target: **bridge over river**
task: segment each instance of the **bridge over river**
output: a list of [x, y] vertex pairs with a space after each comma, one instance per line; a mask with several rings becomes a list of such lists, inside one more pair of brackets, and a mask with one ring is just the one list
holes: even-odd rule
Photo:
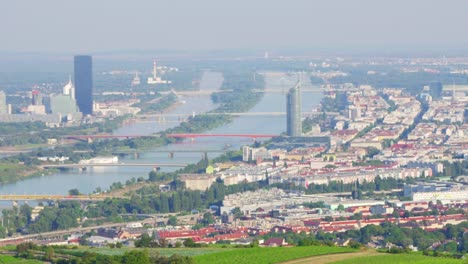
[[0, 201], [101, 201], [107, 199], [116, 198], [120, 198], [122, 199], [130, 197], [123, 196], [105, 195], [65, 195], [43, 194], [45, 195], [40, 194], [36, 195], [37, 194], [26, 194], [22, 195], [12, 194], [0, 194]]
[[[287, 113], [282, 111], [283, 112], [218, 112], [200, 113], [199, 115], [219, 115], [240, 116], [255, 116], [259, 117], [266, 116], [286, 116]], [[140, 114], [135, 117], [141, 119], [154, 118], [177, 117], [182, 118], [186, 118], [186, 117], [198, 115], [198, 114], [194, 113], [190, 114], [161, 113], [159, 114]], [[314, 117], [322, 115], [333, 116], [337, 116], [340, 114], [336, 112], [325, 112], [327, 113], [319, 112], [302, 112], [303, 117]]]
[[82, 164], [76, 163], [74, 164], [46, 164], [40, 165], [40, 167], [45, 168], [77, 168], [100, 167], [150, 167], [154, 168], [165, 167], [185, 167], [189, 164], [177, 163], [86, 163]]

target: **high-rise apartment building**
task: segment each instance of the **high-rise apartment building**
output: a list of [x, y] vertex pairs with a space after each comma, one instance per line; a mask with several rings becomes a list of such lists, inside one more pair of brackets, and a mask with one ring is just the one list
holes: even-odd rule
[[8, 106], [6, 102], [6, 94], [2, 91], [0, 91], [0, 114], [7, 114], [8, 112]]
[[92, 57], [80, 55], [74, 57], [74, 69], [75, 91], [75, 95], [78, 107], [80, 111], [85, 115], [92, 114], [93, 110], [93, 89], [92, 66]]
[[287, 95], [287, 135], [293, 137], [301, 136], [302, 134], [301, 106], [301, 102], [300, 81], [294, 87], [290, 89]]

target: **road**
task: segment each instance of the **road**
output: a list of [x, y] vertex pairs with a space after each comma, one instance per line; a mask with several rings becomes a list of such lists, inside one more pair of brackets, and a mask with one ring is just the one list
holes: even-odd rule
[[175, 214], [173, 213], [169, 213], [167, 214], [158, 214], [146, 215], [152, 217], [150, 218], [139, 221], [136, 221], [120, 223], [112, 223], [89, 227], [83, 227], [73, 228], [65, 230], [61, 230], [49, 232], [19, 236], [0, 239], [0, 246], [8, 245], [9, 242], [16, 241], [20, 239], [24, 240], [30, 240], [40, 238], [54, 237], [64, 235], [76, 233], [81, 233], [102, 228], [124, 227], [130, 224], [139, 224], [137, 223], [146, 224], [152, 224], [159, 219], [164, 219], [170, 216]]

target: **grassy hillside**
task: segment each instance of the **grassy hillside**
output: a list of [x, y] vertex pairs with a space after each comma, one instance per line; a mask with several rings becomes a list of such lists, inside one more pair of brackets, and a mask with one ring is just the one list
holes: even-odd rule
[[467, 263], [462, 260], [445, 258], [435, 257], [429, 257], [420, 255], [410, 254], [388, 254], [384, 255], [376, 256], [371, 256], [352, 258], [340, 261], [334, 262], [332, 263], [339, 264], [359, 264], [363, 263], [370, 264], [405, 264], [409, 263], [414, 264], [458, 264]]
[[0, 263], [11, 264], [39, 264], [43, 262], [36, 260], [29, 260], [19, 259], [12, 256], [4, 255], [0, 255]]
[[350, 248], [319, 246], [310, 246], [306, 247], [287, 247], [265, 248], [251, 248], [230, 250], [211, 254], [200, 255], [194, 257], [195, 263], [199, 264], [203, 264], [205, 263], [210, 264], [217, 263], [215, 264], [246, 263], [252, 264], [259, 263], [274, 263], [316, 255], [352, 252], [356, 251]]
[[55, 251], [66, 254], [70, 254], [79, 256], [86, 252], [94, 252], [99, 254], [108, 255], [123, 255], [125, 252], [133, 250], [147, 250], [150, 255], [157, 254], [164, 256], [170, 257], [174, 254], [185, 256], [195, 256], [204, 254], [208, 254], [217, 253], [217, 252], [231, 250], [230, 248], [211, 247], [197, 248], [149, 248], [145, 249], [139, 248], [97, 248], [81, 247], [77, 249], [64, 249], [57, 250]]

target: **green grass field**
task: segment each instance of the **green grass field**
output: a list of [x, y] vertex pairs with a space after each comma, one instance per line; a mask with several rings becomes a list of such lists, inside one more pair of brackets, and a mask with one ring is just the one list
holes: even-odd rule
[[414, 264], [457, 264], [468, 263], [463, 260], [435, 257], [429, 257], [420, 255], [412, 254], [385, 254], [387, 255], [374, 256], [360, 257], [352, 258], [340, 261], [334, 262], [332, 263], [339, 264], [359, 264], [363, 263], [368, 264], [409, 264], [407, 263]]
[[4, 255], [0, 255], [0, 264], [21, 264], [38, 264], [42, 263], [42, 262], [35, 260], [29, 260], [19, 259], [12, 256]]
[[[215, 253], [223, 251], [227, 251], [232, 250], [232, 248], [209, 247], [205, 248], [148, 248], [149, 255], [157, 253], [164, 256], [171, 256], [174, 254], [185, 256], [195, 256], [199, 255]], [[65, 254], [81, 253], [85, 251], [90, 252], [94, 252], [99, 254], [110, 255], [123, 255], [126, 251], [135, 250], [145, 250], [138, 248], [113, 248], [115, 249], [107, 248], [97, 248], [81, 247], [77, 249], [56, 250], [57, 252], [61, 252]]]
[[350, 252], [354, 252], [355, 250], [348, 248], [317, 246], [310, 246], [308, 247], [286, 247], [264, 248], [251, 248], [227, 250], [221, 252], [196, 256], [194, 257], [195, 263], [200, 264], [208, 263], [206, 264], [217, 263], [221, 264], [226, 263], [247, 263], [251, 264], [260, 263], [275, 263], [295, 259], [317, 255], [341, 253]]

